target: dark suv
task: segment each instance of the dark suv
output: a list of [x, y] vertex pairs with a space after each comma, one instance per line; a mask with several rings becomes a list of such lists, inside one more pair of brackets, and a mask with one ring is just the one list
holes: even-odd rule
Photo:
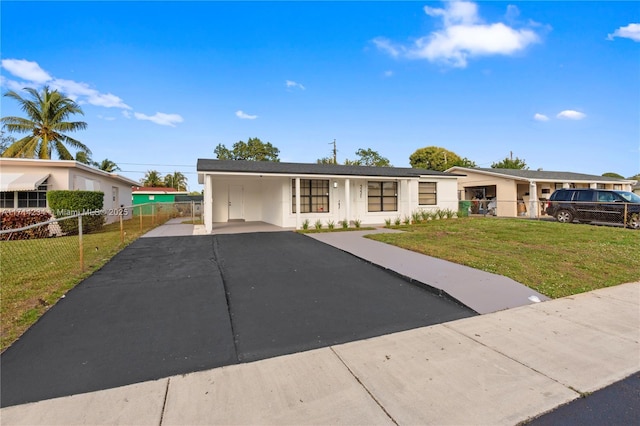
[[582, 222], [601, 222], [624, 223], [631, 228], [640, 229], [640, 196], [631, 192], [614, 190], [594, 189], [559, 189], [554, 192], [549, 199], [546, 209], [547, 214], [554, 217], [560, 222], [569, 223], [575, 220]]

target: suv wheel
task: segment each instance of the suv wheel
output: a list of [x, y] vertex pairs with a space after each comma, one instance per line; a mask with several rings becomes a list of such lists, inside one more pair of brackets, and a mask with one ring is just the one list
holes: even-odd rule
[[566, 210], [559, 210], [556, 214], [556, 218], [558, 222], [565, 223], [569, 223], [573, 222], [573, 215], [570, 211]]
[[629, 228], [636, 229], [640, 229], [640, 213], [630, 213], [627, 220], [627, 225]]

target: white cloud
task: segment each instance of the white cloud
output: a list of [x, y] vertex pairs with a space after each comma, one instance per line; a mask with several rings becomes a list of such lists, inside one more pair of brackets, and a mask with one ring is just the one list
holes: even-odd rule
[[301, 90], [305, 90], [307, 88], [301, 84], [294, 81], [288, 80], [286, 80], [285, 84], [287, 88], [297, 88]]
[[131, 109], [131, 107], [124, 103], [122, 99], [112, 94], [104, 94], [92, 88], [86, 83], [62, 79], [55, 79], [50, 82], [51, 88], [58, 90], [70, 98], [79, 103], [88, 103], [92, 105], [109, 108], [113, 107], [123, 109]]
[[564, 110], [557, 114], [557, 118], [561, 119], [576, 120], [581, 120], [585, 118], [587, 114], [573, 110]]
[[383, 73], [383, 75], [386, 77], [391, 77], [395, 74], [394, 73], [392, 70], [388, 70]]
[[[408, 46], [396, 45], [384, 37], [378, 37], [372, 41], [379, 49], [394, 57], [403, 56], [410, 59], [426, 59], [432, 62], [440, 62], [450, 66], [462, 68], [466, 67], [469, 58], [484, 56], [501, 55], [511, 55], [523, 50], [532, 44], [540, 41], [539, 36], [532, 30], [527, 28], [519, 29], [513, 28], [501, 22], [489, 24], [483, 23], [478, 14], [477, 4], [466, 1], [446, 2], [445, 8], [434, 8], [426, 6], [424, 10], [427, 15], [434, 17], [441, 18], [443, 22], [443, 28], [428, 35], [417, 39], [413, 44]], [[514, 12], [512, 7], [507, 12], [513, 16]]]
[[112, 121], [116, 120], [116, 118], [111, 116], [108, 116], [98, 115], [98, 118], [108, 121]]
[[[103, 93], [91, 87], [86, 83], [63, 79], [53, 77], [41, 68], [38, 63], [30, 61], [17, 59], [2, 59], [1, 66], [12, 75], [22, 81], [13, 80], [0, 76], [0, 84], [13, 90], [18, 91], [26, 87], [38, 88], [46, 83], [53, 89], [61, 92], [79, 104], [87, 104], [107, 108], [119, 108], [125, 118], [131, 118], [132, 107], [128, 105], [119, 97], [111, 93]], [[147, 120], [157, 124], [175, 127], [177, 123], [183, 122], [183, 118], [177, 114], [168, 114], [159, 112], [151, 117], [141, 113], [134, 113], [135, 118], [139, 120]], [[116, 119], [111, 117], [99, 117], [108, 120]]]
[[16, 77], [29, 81], [42, 84], [52, 80], [52, 77], [46, 72], [35, 62], [17, 59], [3, 59], [1, 62], [3, 68]]
[[160, 125], [175, 127], [176, 123], [180, 123], [184, 121], [180, 115], [176, 114], [169, 114], [158, 112], [152, 116], [148, 116], [144, 114], [135, 112], [134, 117], [139, 120], [147, 120]]
[[607, 39], [612, 40], [616, 37], [624, 38], [628, 38], [636, 42], [640, 42], [640, 23], [632, 23], [626, 26], [615, 29], [614, 33], [608, 35]]
[[259, 117], [256, 115], [250, 115], [246, 113], [241, 110], [238, 110], [235, 114], [238, 118], [242, 119], [246, 119], [253, 120]]
[[383, 51], [393, 57], [398, 57], [404, 49], [403, 47], [399, 46], [394, 46], [391, 41], [383, 37], [378, 37], [372, 40], [378, 49]]
[[537, 121], [548, 121], [549, 119], [549, 117], [543, 114], [537, 113], [535, 113], [533, 118]]

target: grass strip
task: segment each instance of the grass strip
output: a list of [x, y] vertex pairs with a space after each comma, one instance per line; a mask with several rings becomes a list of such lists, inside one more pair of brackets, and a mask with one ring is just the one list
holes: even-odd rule
[[366, 237], [431, 256], [511, 278], [551, 298], [559, 298], [597, 289], [640, 280], [640, 232], [619, 227], [578, 224], [563, 224], [555, 222], [520, 219], [480, 218], [460, 218], [456, 219], [431, 220], [421, 224], [393, 227], [408, 232], [377, 234]]

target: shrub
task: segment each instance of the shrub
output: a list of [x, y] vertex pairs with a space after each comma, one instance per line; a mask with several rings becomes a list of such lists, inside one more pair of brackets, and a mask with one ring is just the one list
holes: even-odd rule
[[422, 216], [420, 211], [414, 211], [411, 216], [414, 224], [415, 223], [416, 224], [421, 222], [422, 220]]
[[320, 230], [322, 227], [323, 226], [321, 220], [320, 219], [316, 220], [316, 221], [314, 225], [316, 230]]
[[303, 229], [306, 230], [309, 228], [309, 219], [305, 219], [302, 224]]
[[[1, 224], [1, 230], [15, 229], [25, 227], [39, 223], [45, 222], [51, 219], [51, 214], [43, 210], [9, 210], [0, 212]], [[43, 225], [22, 231], [4, 234], [0, 234], [0, 240], [20, 240], [40, 238], [45, 238], [49, 237], [49, 229], [47, 225]]]
[[403, 220], [403, 222], [405, 225], [409, 225], [411, 222], [411, 218], [409, 216], [405, 216]]
[[453, 218], [456, 214], [456, 212], [450, 209], [446, 209], [444, 212], [447, 219], [449, 219]]
[[[59, 190], [47, 191], [47, 199], [49, 207], [52, 210], [54, 217], [59, 218], [81, 214], [84, 214], [82, 220], [83, 225], [82, 229], [83, 233], [89, 233], [101, 229], [105, 222], [106, 216], [103, 207], [104, 193], [99, 191], [81, 191]], [[78, 234], [78, 220], [65, 220], [59, 222], [62, 232], [68, 234]]]
[[354, 222], [356, 228], [360, 228], [361, 224], [361, 220], [359, 219], [355, 219]]
[[328, 222], [327, 220], [327, 225], [328, 229], [333, 230], [335, 226], [335, 224], [333, 220], [329, 220]]
[[385, 220], [385, 226], [390, 226], [391, 224], [391, 220], [392, 219], [388, 218], [386, 219]]
[[423, 221], [427, 221], [431, 219], [432, 215], [431, 214], [428, 210], [422, 210], [420, 213]]
[[349, 223], [347, 219], [343, 219], [340, 223], [343, 229], [347, 229], [349, 227]]
[[438, 209], [435, 213], [438, 218], [439, 219], [443, 219], [445, 217], [446, 213], [444, 210]]
[[399, 226], [401, 223], [401, 219], [399, 216], [395, 218], [394, 224], [397, 226]]

